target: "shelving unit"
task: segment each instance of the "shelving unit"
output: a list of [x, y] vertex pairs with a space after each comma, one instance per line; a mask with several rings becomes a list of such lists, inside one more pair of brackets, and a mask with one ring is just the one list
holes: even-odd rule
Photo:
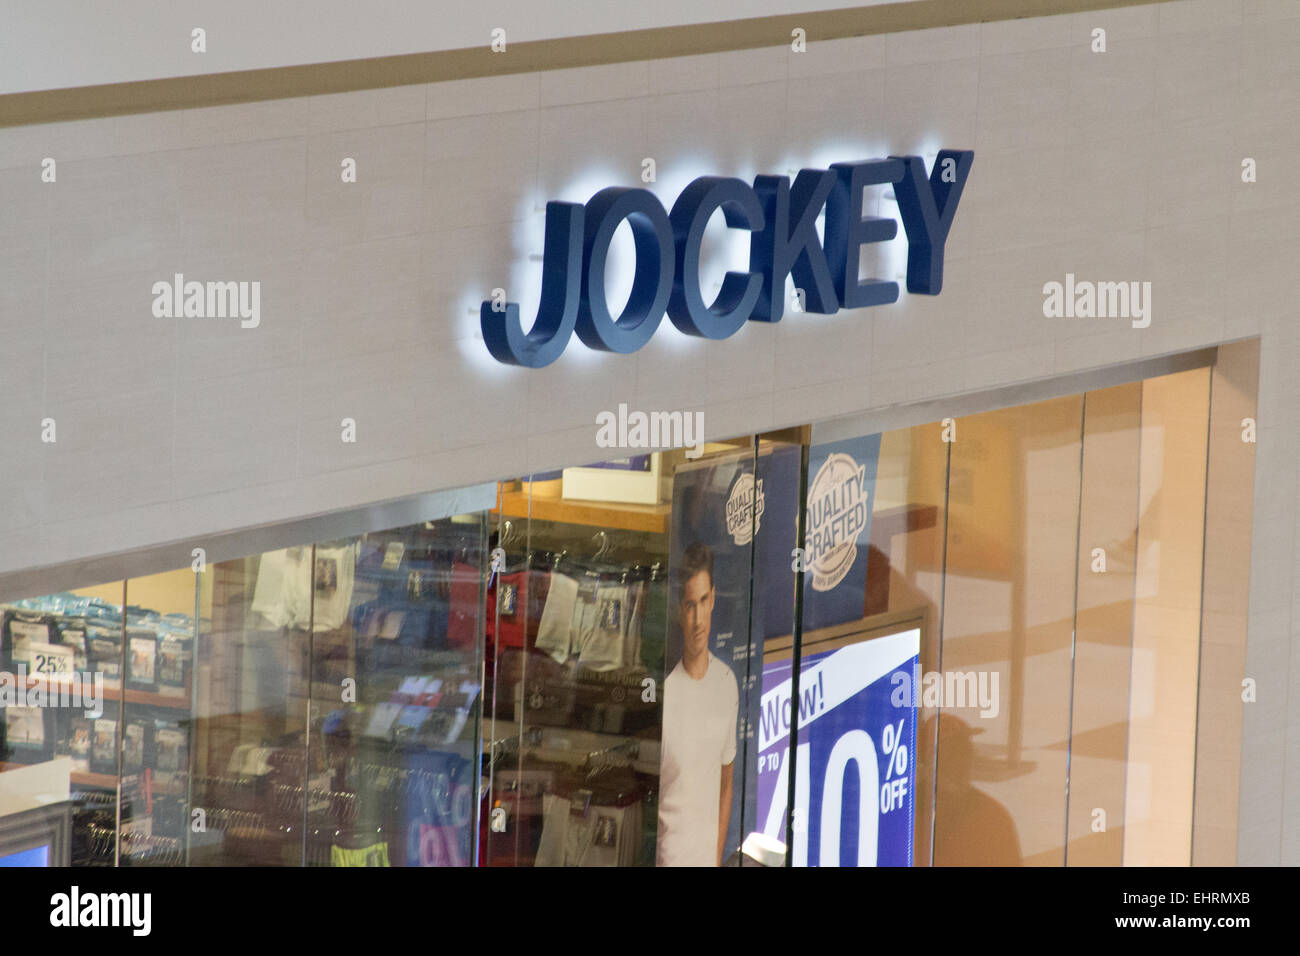
[[[528, 729], [534, 731], [540, 737], [535, 742], [521, 741], [521, 748], [545, 759], [578, 765], [584, 761], [589, 753], [606, 751], [615, 746], [635, 742], [637, 746], [637, 756], [631, 763], [638, 772], [658, 775], [660, 768], [660, 740], [637, 738], [625, 735], [535, 724], [529, 724]], [[482, 744], [484, 753], [490, 753], [494, 742], [487, 736], [494, 731], [497, 743], [510, 738], [520, 736], [522, 726], [516, 722], [497, 719], [494, 726], [485, 719]]]
[[[93, 773], [84, 771], [71, 771], [70, 778], [72, 784], [80, 786], [112, 790], [116, 790], [118, 778], [114, 775], [110, 774]], [[34, 765], [14, 762], [0, 762], [0, 773], [11, 770], [18, 770]]]
[[642, 505], [607, 502], [579, 501], [559, 497], [559, 480], [550, 482], [522, 483], [519, 491], [503, 492], [499, 508], [492, 511], [491, 515], [520, 520], [534, 520], [661, 535], [668, 533], [671, 505]]
[[[124, 698], [127, 705], [148, 706], [190, 712], [192, 699], [187, 695], [182, 697], [129, 689], [115, 688], [104, 686], [101, 703], [108, 701], [122, 703]], [[111, 790], [117, 790], [117, 775], [73, 770], [70, 775], [71, 784], [79, 786]], [[47, 692], [51, 694], [57, 692], [57, 685], [71, 681], [31, 674], [26, 676], [26, 690], [44, 684]], [[0, 772], [27, 767], [31, 764], [12, 762], [0, 762]]]

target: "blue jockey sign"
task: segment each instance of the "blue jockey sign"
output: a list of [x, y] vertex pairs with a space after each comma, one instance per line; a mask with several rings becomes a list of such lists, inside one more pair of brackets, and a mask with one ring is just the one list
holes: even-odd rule
[[[900, 294], [897, 282], [859, 277], [859, 250], [863, 244], [893, 240], [898, 222], [888, 217], [863, 217], [863, 189], [872, 185], [893, 184], [907, 239], [907, 290], [933, 296], [941, 291], [944, 246], [973, 161], [973, 150], [942, 150], [928, 177], [922, 157], [908, 156], [832, 164], [829, 169], [802, 169], [795, 178], [759, 174], [752, 185], [736, 178], [705, 176], [692, 181], [667, 211], [654, 193], [642, 188], [609, 187], [596, 192], [585, 205], [551, 200], [546, 206], [542, 285], [538, 314], [529, 332], [523, 329], [518, 303], [486, 300], [480, 310], [482, 332], [490, 353], [503, 363], [539, 368], [557, 360], [575, 332], [588, 348], [621, 353], [635, 352], [650, 340], [665, 315], [685, 334], [716, 339], [730, 337], [748, 320], [775, 322], [782, 318], [787, 275], [803, 293], [804, 311], [820, 314], [895, 302]], [[704, 302], [699, 280], [701, 242], [710, 217], [721, 208], [727, 227], [750, 232], [749, 272], [728, 271], [713, 304]], [[605, 294], [605, 264], [614, 232], [625, 219], [631, 228], [637, 257], [630, 295], [619, 317], [612, 316]], [[817, 234], [816, 221], [825, 208], [824, 240]]]

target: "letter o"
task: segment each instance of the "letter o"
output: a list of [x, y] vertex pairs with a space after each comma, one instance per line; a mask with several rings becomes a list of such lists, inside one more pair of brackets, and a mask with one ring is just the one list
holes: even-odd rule
[[[583, 288], [576, 328], [579, 337], [589, 348], [619, 353], [631, 353], [645, 345], [656, 331], [663, 317], [672, 288], [674, 255], [672, 231], [667, 212], [654, 194], [639, 188], [609, 187], [595, 194], [586, 205], [583, 263]], [[610, 243], [617, 228], [624, 218], [629, 222], [635, 242], [636, 260], [632, 289], [627, 303], [617, 320], [610, 314], [604, 287], [606, 264]]]

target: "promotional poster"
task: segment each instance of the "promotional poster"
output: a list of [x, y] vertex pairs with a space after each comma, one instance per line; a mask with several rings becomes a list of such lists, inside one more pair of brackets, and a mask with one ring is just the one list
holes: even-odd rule
[[[798, 709], [799, 733], [796, 773], [793, 862], [797, 866], [910, 866], [912, 862], [914, 812], [916, 709], [912, 696], [896, 693], [906, 674], [909, 689], [919, 680], [920, 629], [912, 629], [824, 652], [805, 655], [801, 666]], [[792, 703], [792, 665], [789, 660], [770, 662], [764, 669], [758, 748], [758, 812], [762, 832], [784, 842], [789, 774], [789, 745]]]
[[[661, 865], [717, 866], [738, 847], [746, 834], [765, 828], [764, 761], [774, 760], [775, 744], [759, 732], [769, 680], [763, 669], [763, 641], [793, 633], [800, 453], [796, 446], [775, 446], [755, 456], [748, 451], [683, 466], [675, 473], [670, 550], [669, 636], [666, 648], [657, 863]], [[802, 564], [805, 575], [804, 631], [862, 618], [865, 595], [867, 549], [880, 439], [879, 435], [816, 446], [809, 461], [808, 513]]]
[[862, 618], [865, 608], [868, 548], [880, 446], [880, 434], [817, 445], [810, 449], [808, 470], [807, 507], [803, 567], [805, 574], [803, 614], [803, 633]]
[[756, 795], [752, 783], [752, 769], [761, 681], [763, 637], [792, 632], [794, 577], [791, 561], [797, 519], [799, 448], [765, 449], [756, 460], [751, 452], [685, 465], [674, 476], [670, 556], [669, 635], [666, 649], [657, 864], [715, 866], [730, 856], [746, 834], [755, 830]]

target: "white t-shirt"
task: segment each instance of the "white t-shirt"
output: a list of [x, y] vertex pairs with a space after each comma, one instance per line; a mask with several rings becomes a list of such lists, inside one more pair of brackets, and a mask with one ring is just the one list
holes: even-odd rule
[[680, 661], [665, 680], [657, 852], [659, 866], [717, 866], [721, 767], [734, 762], [737, 750], [738, 687], [731, 669], [710, 652], [705, 675], [699, 681], [689, 676]]
[[[251, 609], [260, 614], [273, 629], [299, 626], [299, 619], [309, 613], [311, 594], [310, 571], [307, 566], [306, 554], [310, 554], [310, 549], [301, 547], [267, 552], [261, 556]], [[300, 625], [305, 626], [305, 618]]]
[[311, 567], [311, 546], [305, 546], [269, 552], [261, 557], [251, 610], [261, 614], [274, 629], [287, 627], [306, 628], [314, 616], [314, 630], [322, 631], [340, 628], [346, 620], [350, 607], [355, 575], [355, 545], [333, 548], [318, 545], [316, 551], [316, 568]]

